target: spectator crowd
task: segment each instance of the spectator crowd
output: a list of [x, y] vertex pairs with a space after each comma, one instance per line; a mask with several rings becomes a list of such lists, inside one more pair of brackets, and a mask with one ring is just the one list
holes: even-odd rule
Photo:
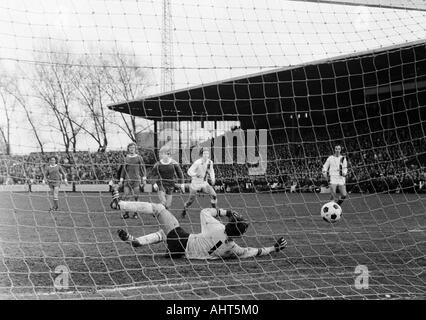
[[[343, 148], [343, 153], [348, 160], [347, 188], [349, 192], [426, 192], [426, 139], [423, 131], [419, 127], [412, 129], [397, 129], [386, 132], [359, 134], [350, 131], [342, 138], [341, 130], [327, 129], [328, 135], [319, 136], [312, 131], [298, 131], [299, 140], [293, 132], [271, 131], [267, 151], [267, 172], [261, 176], [248, 176], [248, 164], [219, 164], [215, 165], [216, 177], [216, 191], [223, 192], [282, 191], [318, 192], [327, 185], [327, 181], [322, 175], [322, 166], [326, 159], [332, 152], [335, 144], [339, 143]], [[80, 152], [67, 154], [63, 153], [33, 153], [23, 156], [0, 156], [0, 184], [38, 184], [43, 180], [43, 168], [48, 162], [49, 155], [57, 155], [68, 176], [68, 181], [80, 184], [105, 184], [115, 179], [120, 166], [124, 161], [125, 151], [108, 151], [103, 153]], [[139, 151], [145, 162], [148, 172], [157, 159], [154, 150], [141, 149]], [[190, 165], [183, 165], [182, 169], [186, 173]], [[186, 182], [191, 181], [186, 175]]]

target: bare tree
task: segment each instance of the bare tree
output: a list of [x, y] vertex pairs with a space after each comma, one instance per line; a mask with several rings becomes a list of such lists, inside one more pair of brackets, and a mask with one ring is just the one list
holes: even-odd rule
[[98, 145], [98, 152], [105, 152], [108, 144], [107, 129], [107, 115], [105, 103], [106, 95], [105, 90], [107, 83], [107, 78], [103, 61], [102, 56], [91, 57], [86, 55], [79, 60], [79, 64], [76, 69], [71, 80], [74, 87], [77, 93], [77, 100], [84, 108], [84, 112], [90, 120], [90, 125], [81, 126], [81, 129], [95, 140]]
[[0, 133], [6, 149], [5, 152], [8, 155], [10, 155], [10, 148], [11, 144], [10, 135], [10, 123], [11, 125], [10, 116], [10, 109], [9, 111], [10, 106], [9, 104], [10, 102], [7, 96], [7, 92], [4, 87], [3, 84], [0, 84], [0, 93], [1, 103], [2, 103], [5, 116], [5, 122], [4, 127], [0, 125]]
[[[19, 77], [15, 75], [14, 76], [10, 76], [9, 83], [5, 88], [10, 95], [14, 98], [17, 103], [24, 111], [25, 117], [31, 128], [31, 130], [39, 146], [41, 153], [44, 154], [44, 143], [40, 133], [38, 120], [33, 114], [31, 110], [30, 104], [28, 100], [28, 94], [23, 94], [24, 91], [20, 85]], [[24, 74], [21, 69], [19, 74]]]
[[77, 151], [77, 137], [84, 125], [84, 119], [81, 119], [78, 108], [73, 108], [75, 101], [75, 89], [71, 80], [75, 71], [75, 66], [69, 48], [62, 46], [57, 46], [52, 50], [35, 60], [40, 62], [35, 67], [35, 77], [36, 81], [33, 84], [33, 88], [36, 95], [53, 115], [56, 121], [50, 125], [60, 132], [62, 138], [66, 153]]
[[[122, 101], [126, 101], [133, 100], [145, 94], [146, 90], [151, 84], [149, 74], [139, 65], [135, 56], [119, 50], [114, 50], [111, 54], [105, 69], [107, 81], [106, 92], [111, 102], [116, 103]], [[137, 129], [135, 116], [121, 113], [119, 115], [123, 123], [114, 122], [132, 141], [136, 142]]]

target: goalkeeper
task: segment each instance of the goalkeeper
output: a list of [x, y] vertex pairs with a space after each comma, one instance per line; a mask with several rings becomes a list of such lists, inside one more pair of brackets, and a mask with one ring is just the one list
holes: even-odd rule
[[[113, 193], [113, 200], [111, 203], [111, 208], [125, 211], [135, 211], [145, 214], [151, 214], [157, 218], [162, 228], [157, 232], [142, 236], [137, 238], [123, 230], [118, 230], [118, 234], [121, 240], [128, 242], [134, 247], [138, 247], [161, 242], [166, 242], [169, 252], [172, 257], [185, 257], [188, 259], [205, 259], [246, 258], [265, 255], [285, 249], [287, 243], [282, 236], [273, 246], [260, 248], [241, 247], [233, 240], [242, 236], [246, 231], [249, 225], [247, 221], [234, 211], [214, 208], [208, 208], [201, 210], [200, 215], [201, 229], [201, 233], [195, 234], [190, 234], [180, 227], [179, 223], [175, 216], [167, 210], [163, 204], [159, 204], [144, 202], [132, 202], [120, 200], [118, 191], [116, 188]], [[226, 225], [222, 224], [216, 217], [226, 216], [230, 219]]]

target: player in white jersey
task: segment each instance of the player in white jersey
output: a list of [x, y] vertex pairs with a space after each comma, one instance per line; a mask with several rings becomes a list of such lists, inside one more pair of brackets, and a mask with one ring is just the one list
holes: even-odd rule
[[[334, 154], [328, 157], [323, 167], [322, 171], [323, 175], [326, 179], [330, 176], [330, 181], [329, 181], [331, 193], [332, 200], [333, 200], [340, 205], [342, 204], [347, 195], [345, 183], [346, 183], [347, 167], [347, 161], [345, 156], [341, 155], [341, 146], [336, 144]], [[337, 188], [341, 193], [340, 199], [337, 195]]]
[[[190, 192], [188, 200], [185, 202], [183, 211], [182, 212], [182, 217], [185, 217], [187, 212], [187, 208], [192, 205], [195, 199], [198, 192], [202, 192], [208, 194], [211, 200], [211, 207], [215, 209], [217, 202], [217, 196], [215, 191], [213, 187], [211, 187], [215, 185], [215, 172], [213, 166], [213, 162], [210, 158], [210, 152], [208, 148], [202, 148], [200, 151], [200, 158], [195, 161], [188, 170], [188, 174], [191, 178], [191, 183], [189, 189]], [[208, 181], [208, 177], [210, 177], [211, 185]]]
[[[138, 247], [162, 242], [166, 242], [171, 257], [180, 257], [184, 256], [188, 259], [214, 259], [237, 258], [246, 258], [265, 255], [282, 250], [286, 247], [287, 243], [283, 237], [279, 238], [273, 246], [260, 248], [242, 247], [235, 243], [234, 239], [242, 236], [250, 224], [237, 213], [231, 210], [208, 208], [201, 210], [200, 214], [201, 232], [197, 234], [190, 234], [180, 227], [179, 223], [175, 216], [167, 210], [163, 204], [158, 204], [146, 202], [120, 201], [118, 190], [114, 193], [111, 208], [126, 211], [135, 211], [145, 214], [150, 214], [156, 217], [162, 228], [157, 232], [139, 237], [135, 237], [124, 230], [118, 230], [119, 239], [128, 242], [133, 246]], [[225, 216], [229, 218], [229, 222], [225, 226], [216, 218]]]

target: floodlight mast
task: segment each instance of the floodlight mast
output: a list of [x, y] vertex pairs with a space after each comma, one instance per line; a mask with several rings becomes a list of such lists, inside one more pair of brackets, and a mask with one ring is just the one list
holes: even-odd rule
[[161, 92], [163, 93], [168, 91], [172, 91], [174, 87], [173, 52], [173, 38], [171, 4], [171, 0], [163, 0], [162, 33], [162, 41], [161, 64]]

